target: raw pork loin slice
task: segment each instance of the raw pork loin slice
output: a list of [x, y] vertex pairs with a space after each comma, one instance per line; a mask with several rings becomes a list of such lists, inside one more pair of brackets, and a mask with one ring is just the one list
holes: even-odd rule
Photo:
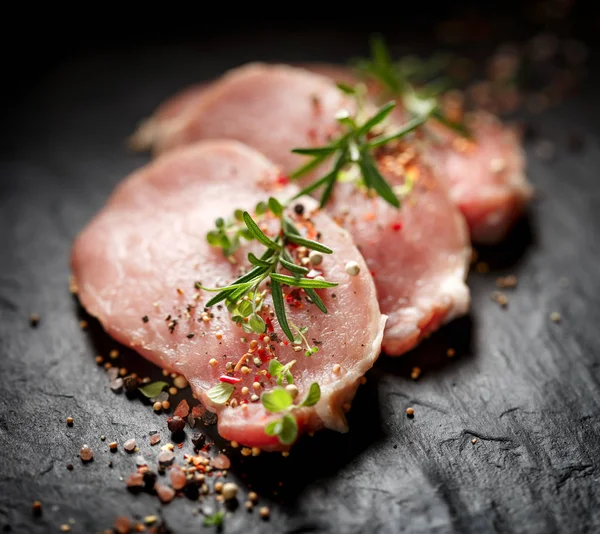
[[437, 139], [426, 144], [425, 155], [438, 175], [445, 178], [452, 198], [464, 215], [468, 223], [472, 240], [479, 243], [494, 244], [502, 240], [513, 225], [524, 213], [533, 195], [533, 190], [525, 174], [525, 159], [519, 135], [515, 129], [504, 126], [498, 118], [481, 110], [468, 116], [466, 121], [474, 140], [467, 140], [436, 121], [430, 120], [427, 126]]
[[[525, 159], [520, 137], [516, 129], [503, 125], [498, 118], [484, 111], [467, 114], [466, 121], [474, 139], [470, 142], [434, 119], [427, 122], [427, 129], [432, 135], [423, 143], [424, 155], [440, 178], [446, 181], [452, 199], [459, 207], [467, 221], [472, 240], [479, 243], [493, 244], [501, 241], [513, 225], [524, 213], [533, 195], [533, 190], [525, 175]], [[306, 65], [310, 70], [340, 82], [351, 84], [356, 82], [351, 70], [341, 66], [322, 64]], [[403, 111], [397, 107], [395, 114], [399, 120], [406, 120]], [[376, 94], [378, 89], [370, 85], [371, 93]], [[200, 91], [196, 90], [195, 100], [199, 98]]]
[[[469, 124], [475, 142], [468, 142], [452, 131], [433, 120], [428, 123], [428, 129], [436, 137], [422, 144], [425, 154], [439, 178], [446, 181], [452, 199], [459, 207], [467, 221], [473, 242], [492, 244], [500, 241], [525, 211], [534, 193], [525, 174], [525, 160], [519, 136], [516, 130], [503, 125], [499, 119], [488, 113], [480, 111], [472, 114]], [[203, 84], [188, 88], [163, 104], [150, 119], [143, 122], [133, 138], [133, 146], [142, 149], [151, 148], [159, 152], [206, 137], [205, 131], [213, 131], [211, 123], [204, 124], [199, 117], [204, 115], [204, 107], [213, 105], [205, 96], [207, 85]], [[261, 78], [263, 74], [256, 64], [232, 71], [217, 84], [226, 93], [217, 95], [219, 99], [230, 98], [242, 106], [245, 98], [252, 98], [255, 93], [262, 94], [264, 109], [254, 105], [251, 111], [256, 112], [256, 122], [247, 125], [260, 124], [262, 129], [263, 117], [278, 117], [272, 110], [284, 107], [289, 115], [288, 95], [280, 93], [272, 82], [273, 71], [264, 81], [263, 87], [251, 77]], [[321, 63], [303, 66], [315, 73], [349, 84], [357, 81], [349, 68]], [[281, 152], [282, 139], [274, 138], [259, 148], [286, 167], [292, 168], [297, 164], [298, 156]], [[301, 132], [327, 132], [336, 123], [307, 124], [305, 118], [311, 118], [307, 104], [293, 109], [299, 113], [292, 118]], [[344, 105], [343, 96], [321, 82], [318, 94], [327, 96], [324, 117], [331, 119], [330, 109]], [[254, 131], [235, 132], [235, 123], [227, 121], [219, 127], [223, 136], [250, 141]], [[278, 121], [267, 129], [275, 135], [281, 129]], [[251, 81], [247, 88], [242, 84], [236, 84], [235, 80]], [[283, 77], [288, 75], [282, 66], [276, 74]], [[311, 138], [303, 142], [314, 144], [321, 141]], [[404, 117], [401, 112], [396, 114], [401, 121]], [[215, 90], [207, 92], [212, 95], [218, 94]], [[371, 87], [373, 95], [378, 89]], [[237, 112], [249, 112], [245, 108]], [[214, 120], [220, 120], [216, 114]]]
[[[326, 209], [352, 234], [374, 277], [382, 312], [389, 316], [383, 343], [384, 351], [390, 355], [400, 355], [411, 349], [424, 337], [446, 322], [467, 312], [469, 305], [469, 292], [464, 282], [471, 254], [464, 219], [449, 198], [446, 188], [435, 177], [409, 145], [405, 149], [397, 158], [390, 156], [385, 172], [390, 183], [401, 187], [408, 174], [415, 180], [415, 186], [398, 211], [379, 198], [369, 199], [349, 184], [339, 184]], [[231, 72], [210, 86], [198, 89], [194, 98], [192, 89], [164, 104], [153, 127], [158, 150], [201, 138], [233, 137], [266, 153], [288, 173], [307, 160], [290, 152], [291, 148], [322, 144], [338, 125], [333, 116], [342, 107], [352, 105], [328, 78], [295, 67], [252, 64]], [[169, 119], [167, 128], [161, 118], [166, 115]]]
[[[214, 294], [194, 288], [197, 281], [210, 288], [229, 283], [239, 276], [240, 265], [247, 265], [247, 247], [237, 251], [235, 266], [207, 242], [205, 237], [217, 217], [228, 216], [236, 209], [250, 209], [271, 194], [286, 199], [298, 191], [295, 186], [283, 185], [276, 167], [260, 153], [236, 141], [211, 141], [176, 150], [134, 173], [119, 186], [103, 209], [76, 239], [72, 255], [72, 265], [82, 304], [114, 338], [165, 369], [184, 375], [207, 408], [219, 414], [219, 432], [223, 437], [246, 445], [272, 449], [282, 448], [276, 437], [265, 435], [264, 426], [275, 417], [258, 402], [250, 401], [256, 379], [270, 389], [275, 383], [264, 374], [268, 363], [258, 367], [250, 361], [251, 374], [234, 373], [240, 380], [234, 394], [237, 407], [212, 404], [206, 393], [225, 374], [227, 361], [236, 364], [256, 339], [259, 343], [252, 353], [266, 359], [265, 345], [271, 346], [280, 362], [298, 361], [291, 369], [302, 399], [312, 382], [320, 383], [321, 399], [314, 407], [297, 409], [296, 416], [300, 432], [326, 427], [342, 432], [348, 430], [342, 407], [353, 398], [361, 378], [379, 356], [385, 317], [380, 314], [373, 282], [363, 259], [346, 231], [317, 209], [311, 197], [298, 200], [305, 208], [302, 217], [290, 209], [290, 217], [297, 221], [310, 218], [322, 241], [334, 249], [334, 255], [326, 255], [320, 268], [328, 280], [339, 283], [339, 287], [319, 291], [330, 313], [323, 314], [308, 302], [297, 307], [286, 306], [289, 320], [299, 326], [307, 326], [309, 337], [318, 341], [319, 351], [309, 358], [286, 343], [275, 317], [272, 321], [276, 341], [266, 343], [260, 336], [244, 333], [231, 319], [225, 306], [212, 307], [210, 321], [203, 320], [203, 304]], [[344, 268], [348, 261], [357, 261], [361, 274], [350, 277]], [[240, 392], [245, 385], [251, 390], [246, 396]]]

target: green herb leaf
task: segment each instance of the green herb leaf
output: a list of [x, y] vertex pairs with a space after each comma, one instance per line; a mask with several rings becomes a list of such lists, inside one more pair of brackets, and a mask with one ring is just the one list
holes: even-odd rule
[[252, 253], [250, 252], [247, 257], [248, 257], [248, 261], [253, 265], [261, 267], [268, 269], [268, 268], [272, 267], [273, 264], [271, 263], [258, 258]]
[[223, 404], [229, 400], [234, 391], [235, 385], [223, 382], [220, 382], [208, 390], [207, 395], [210, 400], [215, 404]]
[[295, 199], [305, 195], [307, 195], [318, 189], [326, 183], [327, 183], [331, 180], [336, 181], [336, 176], [332, 173], [330, 173], [310, 184], [297, 193], [292, 199]]
[[312, 301], [323, 313], [327, 314], [328, 312], [326, 307], [322, 300], [313, 288], [304, 288], [304, 289], [306, 293]]
[[256, 215], [260, 216], [264, 214], [268, 209], [268, 205], [265, 201], [261, 201], [259, 202], [258, 202], [255, 208]]
[[[299, 235], [301, 234], [291, 219], [285, 215], [284, 214], [282, 218], [283, 226], [282, 224], [284, 233], [286, 236], [290, 234]], [[283, 250], [287, 253], [287, 251]]]
[[296, 244], [301, 246], [305, 246], [306, 248], [328, 254], [332, 254], [333, 250], [325, 245], [315, 241], [304, 238], [300, 236], [294, 235], [287, 236], [288, 240]]
[[168, 383], [161, 381], [156, 381], [158, 382], [153, 382], [137, 389], [147, 398], [152, 398], [156, 397], [161, 393], [164, 388], [168, 386]]
[[321, 396], [321, 392], [319, 384], [315, 382], [313, 382], [310, 387], [309, 391], [306, 397], [300, 406], [309, 407], [315, 405], [319, 401]]
[[317, 280], [305, 278], [297, 278], [279, 274], [274, 272], [271, 276], [272, 280], [295, 287], [308, 288], [328, 288], [337, 286], [338, 284], [333, 282], [329, 282], [324, 280]]
[[273, 421], [265, 426], [265, 433], [268, 435], [273, 436], [277, 435], [281, 432], [282, 426], [282, 421], [283, 420], [280, 419]]
[[354, 95], [356, 94], [356, 90], [355, 88], [351, 86], [341, 82], [337, 82], [336, 85], [343, 93], [350, 95]]
[[295, 274], [303, 275], [308, 273], [309, 269], [283, 259], [280, 259], [280, 264], [289, 271]]
[[296, 360], [292, 360], [292, 361], [284, 365], [280, 373], [282, 377], [282, 379], [285, 378], [288, 383], [289, 384], [293, 384], [294, 382], [293, 376], [291, 372], [291, 368], [296, 362]]
[[284, 378], [288, 384], [293, 384], [294, 382], [293, 376], [291, 372], [291, 368], [296, 362], [296, 360], [292, 360], [292, 361], [285, 365], [281, 364], [278, 360], [272, 359], [269, 363], [268, 372], [271, 376], [276, 378], [278, 385], [283, 385]]
[[249, 230], [257, 240], [267, 247], [276, 251], [280, 251], [281, 246], [276, 243], [266, 236], [260, 229], [256, 223], [249, 214], [248, 212], [244, 212], [243, 216], [244, 222]]
[[375, 190], [382, 199], [399, 209], [400, 205], [399, 200], [389, 185], [382, 176], [369, 155], [364, 154], [359, 164], [364, 177], [368, 177], [368, 182], [371, 188]]
[[268, 373], [273, 377], [277, 377], [281, 372], [284, 366], [279, 361], [275, 359], [271, 359], [269, 362], [268, 369]]
[[328, 155], [332, 154], [338, 150], [338, 147], [336, 146], [327, 145], [327, 146], [311, 148], [298, 148], [292, 149], [292, 153], [301, 155], [316, 156]]
[[246, 300], [244, 300], [238, 305], [237, 309], [239, 313], [242, 317], [247, 317], [251, 315], [253, 311], [253, 307], [251, 302]]
[[296, 440], [298, 436], [298, 428], [296, 420], [294, 416], [289, 414], [285, 414], [281, 421], [281, 429], [277, 435], [280, 442], [285, 445], [289, 445], [293, 444]]
[[403, 125], [400, 129], [393, 133], [376, 137], [367, 142], [365, 146], [369, 149], [379, 147], [404, 136], [417, 128], [426, 122], [427, 118], [425, 115], [420, 117], [415, 117]]
[[203, 522], [203, 526], [215, 526], [219, 527], [222, 526], [225, 513], [222, 511], [218, 511], [213, 514], [205, 516]]
[[375, 126], [384, 120], [392, 111], [395, 108], [396, 104], [394, 101], [390, 101], [383, 106], [368, 120], [359, 128], [355, 132], [356, 137], [364, 135], [369, 132]]
[[261, 393], [261, 404], [270, 412], [277, 413], [287, 409], [293, 404], [293, 399], [290, 393], [285, 388], [277, 387], [270, 391]]
[[283, 207], [277, 199], [271, 196], [268, 200], [268, 204], [269, 208], [273, 214], [279, 217], [283, 212]]
[[278, 321], [281, 328], [289, 340], [293, 341], [294, 338], [288, 323], [285, 311], [285, 306], [283, 296], [283, 292], [280, 284], [276, 278], [274, 278], [275, 274], [271, 274], [271, 288], [273, 304]]
[[266, 325], [264, 321], [260, 316], [256, 314], [252, 314], [249, 319], [248, 324], [252, 331], [259, 334], [264, 333], [266, 329]]
[[272, 436], [277, 436], [281, 444], [290, 445], [296, 441], [298, 434], [298, 428], [296, 420], [291, 414], [285, 414], [282, 418], [267, 424], [265, 428], [265, 434]]
[[295, 179], [307, 174], [315, 168], [321, 164], [329, 157], [330, 157], [331, 153], [327, 153], [316, 157], [311, 161], [303, 166], [300, 167], [290, 174], [290, 179]]

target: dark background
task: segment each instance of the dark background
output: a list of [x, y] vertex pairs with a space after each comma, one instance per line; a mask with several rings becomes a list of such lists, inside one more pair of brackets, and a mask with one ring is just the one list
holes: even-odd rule
[[[241, 509], [225, 519], [225, 532], [597, 532], [600, 528], [600, 306], [598, 274], [600, 224], [598, 62], [595, 52], [600, 23], [592, 2], [466, 2], [435, 4], [422, 2], [394, 7], [338, 5], [330, 15], [308, 4], [249, 9], [165, 5], [132, 15], [110, 8], [13, 14], [4, 19], [2, 137], [0, 160], [0, 528], [14, 532], [58, 532], [59, 525], [70, 522], [73, 532], [94, 532], [110, 528], [118, 514], [138, 518], [157, 512], [175, 533], [203, 531], [197, 509], [214, 509], [213, 497], [199, 503], [180, 498], [163, 508], [153, 496], [128, 494], [121, 479], [134, 470], [135, 456], [108, 453], [108, 441], [136, 438], [142, 454], [153, 464], [157, 451], [148, 445], [147, 432], [158, 429], [167, 442], [166, 415], [155, 415], [147, 403], [110, 392], [105, 372], [93, 359], [115, 347], [94, 322], [86, 333], [77, 325], [83, 314], [68, 291], [68, 256], [73, 238], [105, 201], [117, 182], [149, 158], [128, 152], [124, 141], [139, 121], [176, 90], [250, 60], [344, 60], [367, 53], [367, 36], [376, 30], [385, 34], [395, 51], [427, 52], [447, 46], [482, 62], [499, 42], [522, 41], [543, 30], [582, 38], [591, 49], [587, 79], [575, 96], [542, 114], [520, 113], [532, 132], [526, 144], [529, 175], [539, 194], [528, 215], [502, 245], [478, 249], [493, 270], [470, 275], [473, 303], [471, 315], [447, 326], [411, 354], [396, 360], [382, 357], [355, 399], [349, 435], [324, 432], [297, 445], [288, 459], [273, 454], [245, 460], [233, 452], [232, 479], [256, 489], [273, 514], [267, 523]], [[519, 287], [508, 292], [509, 307], [505, 311], [489, 299], [498, 275], [517, 274]], [[439, 44], [440, 21], [462, 19], [458, 42]], [[119, 364], [142, 373], [160, 374], [136, 356], [123, 351]], [[84, 466], [77, 456], [83, 442], [92, 445], [96, 460]], [[539, 139], [552, 143], [554, 158], [540, 158]], [[43, 502], [43, 517], [33, 518], [30, 504], [37, 498]], [[40, 326], [32, 330], [27, 319], [34, 312], [41, 314]], [[569, 141], [575, 133], [584, 145], [575, 152]], [[416, 364], [424, 370], [417, 382], [409, 378]], [[560, 311], [563, 320], [555, 325], [548, 315]], [[407, 406], [415, 407], [415, 419], [405, 417]], [[76, 419], [72, 429], [64, 425], [67, 415]], [[449, 346], [457, 350], [454, 359], [445, 355]]]

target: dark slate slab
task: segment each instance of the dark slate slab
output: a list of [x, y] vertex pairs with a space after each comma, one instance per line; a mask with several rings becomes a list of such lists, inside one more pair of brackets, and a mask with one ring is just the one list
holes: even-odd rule
[[[473, 303], [472, 315], [449, 325], [405, 358], [380, 360], [354, 401], [349, 435], [327, 432], [302, 440], [289, 458], [269, 455], [244, 460], [236, 454], [231, 477], [254, 487], [273, 511], [269, 523], [241, 509], [226, 519], [225, 532], [397, 532], [434, 533], [529, 532], [600, 532], [600, 304], [598, 279], [600, 256], [600, 148], [596, 73], [576, 98], [531, 120], [558, 147], [553, 161], [540, 160], [528, 144], [529, 175], [540, 193], [530, 212], [502, 246], [480, 250], [493, 272], [470, 275]], [[200, 504], [181, 498], [163, 508], [149, 495], [134, 496], [125, 491], [123, 478], [134, 469], [135, 458], [122, 451], [110, 454], [107, 442], [135, 437], [148, 460], [157, 455], [147, 441], [149, 430], [159, 430], [167, 441], [166, 415], [155, 415], [146, 403], [110, 392], [105, 371], [93, 360], [116, 346], [93, 322], [86, 333], [78, 327], [82, 314], [68, 290], [68, 256], [73, 237], [99, 209], [119, 180], [148, 159], [128, 152], [123, 141], [139, 120], [176, 89], [252, 59], [337, 60], [364, 51], [351, 34], [284, 33], [250, 40], [245, 45], [212, 37], [198, 44], [157, 45], [90, 52], [53, 68], [19, 97], [3, 126], [5, 139], [0, 166], [0, 525], [7, 532], [57, 533], [59, 525], [73, 520], [72, 532], [95, 532], [111, 527], [116, 516], [162, 515], [173, 532], [201, 532]], [[504, 311], [490, 299], [498, 275], [517, 274], [519, 288], [507, 291], [510, 306]], [[123, 351], [122, 366], [159, 375], [138, 357]], [[576, 154], [567, 149], [567, 136], [574, 131], [584, 134], [585, 146]], [[92, 445], [96, 460], [84, 466], [77, 456], [83, 442]], [[35, 519], [30, 510], [34, 498], [43, 501], [44, 515]], [[29, 314], [40, 313], [39, 327], [29, 327]], [[409, 375], [416, 364], [424, 371], [416, 382]], [[562, 315], [560, 324], [549, 320], [553, 310]], [[415, 407], [415, 419], [405, 417], [407, 406]], [[67, 415], [76, 419], [72, 429], [65, 425]], [[455, 358], [446, 357], [448, 347], [456, 350]], [[190, 452], [189, 437], [181, 450]]]

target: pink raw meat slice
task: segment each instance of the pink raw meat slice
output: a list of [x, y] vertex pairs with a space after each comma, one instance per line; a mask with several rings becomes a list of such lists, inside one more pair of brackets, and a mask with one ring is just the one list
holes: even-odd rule
[[[260, 153], [236, 141], [209, 141], [171, 152], [132, 174], [117, 188], [110, 200], [76, 240], [71, 257], [82, 305], [99, 320], [109, 335], [169, 371], [185, 375], [197, 396], [209, 409], [219, 414], [219, 431], [224, 438], [267, 449], [281, 448], [277, 438], [265, 435], [264, 426], [274, 418], [260, 403], [250, 401], [256, 379], [270, 389], [275, 382], [265, 375], [267, 361], [257, 366], [250, 360], [251, 374], [233, 373], [240, 380], [233, 395], [238, 407], [213, 404], [205, 393], [225, 374], [227, 361], [236, 364], [250, 349], [251, 340], [260, 342], [251, 354], [267, 359], [262, 349], [270, 345], [282, 364], [296, 360], [292, 371], [302, 399], [313, 381], [321, 385], [321, 400], [313, 407], [296, 410], [299, 431], [315, 430], [324, 426], [341, 432], [348, 429], [342, 406], [352, 399], [362, 377], [379, 355], [385, 317], [380, 314], [373, 282], [364, 261], [347, 233], [322, 212], [315, 210], [315, 201], [305, 197], [298, 201], [306, 208], [302, 216], [290, 209], [291, 218], [320, 232], [320, 240], [334, 248], [334, 255], [325, 255], [320, 269], [328, 280], [339, 283], [338, 287], [319, 291], [330, 313], [324, 314], [303, 299], [299, 307], [286, 306], [289, 320], [308, 329], [309, 335], [318, 342], [319, 351], [310, 358], [292, 349], [273, 317], [275, 341], [261, 339], [258, 335], [246, 333], [232, 321], [225, 306], [211, 307], [212, 318], [203, 321], [203, 304], [214, 294], [194, 288], [197, 281], [212, 288], [235, 280], [250, 248], [244, 247], [235, 254], [237, 265], [227, 260], [220, 250], [209, 246], [205, 237], [218, 217], [230, 215], [234, 209], [250, 209], [270, 195], [288, 199], [298, 188], [283, 183], [276, 167]], [[361, 269], [358, 276], [347, 275], [345, 268], [347, 261], [356, 261]], [[242, 395], [242, 387], [249, 387], [249, 394]]]
[[486, 112], [480, 111], [467, 116], [466, 121], [474, 140], [467, 140], [436, 121], [430, 120], [427, 126], [436, 137], [436, 141], [427, 143], [425, 155], [432, 166], [440, 176], [445, 177], [452, 198], [464, 215], [468, 223], [472, 240], [478, 243], [492, 244], [501, 241], [513, 225], [524, 213], [533, 195], [533, 189], [525, 175], [525, 159], [519, 136], [515, 129], [504, 126], [498, 118]]
[[[304, 158], [290, 152], [291, 146], [325, 144], [329, 134], [338, 128], [334, 115], [339, 108], [352, 106], [350, 102], [327, 77], [299, 76], [299, 69], [282, 65], [273, 67], [252, 63], [231, 71], [223, 76], [218, 83], [189, 88], [161, 106], [154, 117], [143, 122], [141, 128], [133, 137], [133, 144], [142, 147], [148, 147], [159, 153], [200, 140], [210, 138], [231, 138], [249, 144], [287, 170], [292, 169], [303, 163]], [[289, 93], [283, 89], [293, 88], [293, 92]]]
[[[417, 178], [417, 185], [400, 210], [394, 209], [380, 199], [369, 199], [349, 185], [340, 184], [326, 209], [350, 232], [363, 254], [375, 280], [382, 312], [389, 316], [383, 343], [384, 351], [390, 355], [400, 355], [414, 347], [422, 338], [438, 328], [441, 324], [465, 313], [469, 306], [469, 293], [465, 283], [470, 255], [468, 237], [463, 218], [450, 200], [445, 186], [438, 181], [412, 150], [413, 157], [406, 160], [399, 172], [387, 172], [388, 178], [394, 185], [403, 186], [404, 172], [410, 170]], [[265, 152], [288, 174], [307, 160], [289, 152], [294, 147], [323, 144], [338, 126], [334, 115], [340, 108], [352, 105], [330, 79], [299, 68], [276, 65], [252, 64], [230, 72], [207, 88], [199, 88], [193, 99], [186, 93], [185, 113], [177, 119], [179, 132], [168, 131], [158, 144], [162, 148], [200, 138], [233, 137]], [[171, 102], [163, 105], [163, 110], [176, 109], [179, 104], [176, 96]]]
[[[525, 175], [525, 159], [520, 137], [515, 129], [504, 125], [498, 118], [484, 111], [469, 113], [466, 120], [474, 141], [467, 141], [457, 133], [433, 119], [427, 122], [427, 130], [433, 134], [433, 139], [423, 144], [425, 156], [439, 177], [446, 181], [452, 199], [459, 207], [467, 221], [472, 240], [479, 243], [493, 244], [501, 241], [513, 225], [524, 213], [533, 195], [533, 190]], [[349, 68], [325, 64], [312, 64], [305, 66], [312, 71], [340, 82], [351, 84], [357, 81]], [[401, 109], [396, 109], [396, 116], [401, 121], [406, 119]], [[377, 94], [377, 88], [370, 84], [372, 94]]]

